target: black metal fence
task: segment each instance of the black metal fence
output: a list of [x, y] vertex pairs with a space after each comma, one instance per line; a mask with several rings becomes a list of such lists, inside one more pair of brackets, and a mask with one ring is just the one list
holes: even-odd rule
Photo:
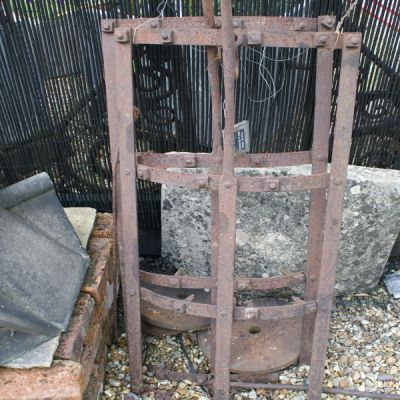
[[[47, 171], [51, 176], [59, 196], [65, 206], [91, 206], [101, 210], [111, 210], [111, 183], [104, 86], [99, 24], [101, 18], [127, 18], [131, 17], [201, 15], [201, 0], [0, 0], [0, 188], [41, 171]], [[134, 62], [136, 88], [138, 146], [141, 150], [172, 151], [211, 151], [210, 101], [205, 50], [201, 47], [151, 46], [137, 46]], [[358, 0], [357, 6], [345, 20], [344, 30], [364, 32], [351, 156], [351, 164], [400, 169], [400, 68], [399, 64], [400, 36], [400, 3], [396, 0]], [[306, 150], [311, 146], [314, 96], [314, 50], [243, 48], [240, 52], [240, 76], [236, 89], [237, 121], [250, 120], [251, 152], [272, 152]], [[345, 0], [236, 0], [233, 11], [237, 15], [315, 16], [330, 14], [340, 20], [352, 2]], [[143, 228], [155, 229], [159, 227], [160, 187], [139, 181], [139, 220]], [[340, 71], [335, 68], [334, 93], [337, 89], [337, 77]], [[335, 101], [332, 102], [332, 120], [334, 120]]]

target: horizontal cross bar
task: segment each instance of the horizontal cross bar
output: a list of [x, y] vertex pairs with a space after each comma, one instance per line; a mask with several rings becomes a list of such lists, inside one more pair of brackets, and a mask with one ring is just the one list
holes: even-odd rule
[[[235, 26], [251, 30], [256, 29], [262, 29], [266, 32], [293, 31], [314, 32], [318, 31], [318, 18], [304, 18], [290, 17], [284, 18], [280, 17], [238, 16], [234, 18], [233, 23]], [[151, 18], [129, 19], [120, 19], [116, 21], [118, 27], [126, 27], [135, 29], [141, 26], [146, 26], [167, 29], [201, 29], [206, 27], [204, 17], [168, 17], [164, 18]], [[215, 19], [215, 28], [221, 28], [221, 17], [216, 16]], [[325, 16], [329, 23], [336, 22], [332, 16]]]
[[[210, 153], [188, 153], [180, 152], [158, 153], [145, 152], [136, 154], [137, 163], [150, 167], [173, 168], [207, 168], [215, 166], [222, 166], [222, 158]], [[235, 168], [250, 168], [273, 167], [299, 165], [311, 163], [311, 151], [300, 151], [298, 152], [274, 153], [243, 154], [239, 153], [235, 153]]]
[[[314, 313], [317, 308], [316, 303], [312, 301], [308, 302], [299, 300], [295, 303], [283, 306], [261, 307], [234, 307], [234, 320], [277, 320], [298, 317]], [[159, 294], [147, 288], [141, 287], [141, 299], [159, 307], [174, 311], [178, 313], [209, 318], [216, 318], [216, 306], [211, 304], [195, 303], [184, 300], [180, 300]]]
[[[351, 38], [350, 41], [360, 45], [361, 39], [360, 33], [331, 33], [282, 31], [278, 33], [274, 32], [265, 32], [259, 28], [258, 30], [236, 29], [234, 31], [237, 46], [257, 45], [267, 47], [300, 48], [318, 48], [339, 49], [343, 47], [343, 42], [347, 43], [343, 38], [347, 36]], [[220, 30], [216, 29], [184, 29], [180, 28], [170, 29], [151, 28], [146, 26], [143, 26], [133, 30], [131, 37], [134, 44], [160, 45], [164, 44], [183, 45], [216, 46], [221, 47], [223, 43]], [[127, 40], [127, 30], [131, 28], [116, 28], [116, 40], [126, 42]]]
[[[176, 276], [157, 274], [144, 271], [140, 271], [140, 278], [142, 283], [152, 284], [164, 287], [175, 288], [202, 289], [212, 289], [217, 287], [216, 281], [212, 278], [208, 277]], [[268, 290], [292, 287], [305, 281], [304, 273], [299, 272], [282, 276], [277, 276], [266, 278], [247, 278], [243, 277], [235, 279], [235, 283], [234, 288], [237, 290]]]
[[[296, 191], [301, 191], [322, 188], [326, 188], [329, 183], [329, 173], [318, 174], [303, 176], [280, 176], [276, 177], [256, 176], [238, 176], [239, 185], [238, 190], [241, 192], [273, 192]], [[220, 175], [203, 174], [179, 172], [140, 165], [137, 165], [138, 179], [148, 180], [156, 183], [165, 184], [196, 189], [206, 189], [217, 190], [219, 186]]]

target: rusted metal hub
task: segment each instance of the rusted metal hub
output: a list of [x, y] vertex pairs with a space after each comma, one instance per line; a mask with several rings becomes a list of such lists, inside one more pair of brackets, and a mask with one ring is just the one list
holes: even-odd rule
[[[158, 333], [164, 335], [169, 333], [163, 333], [162, 328], [172, 332], [178, 333], [186, 331], [192, 331], [203, 330], [209, 327], [211, 323], [211, 319], [178, 312], [151, 304], [151, 303], [142, 299], [141, 304], [142, 319], [148, 324], [162, 329], [156, 330]], [[211, 304], [211, 296], [209, 292], [206, 292], [202, 289], [177, 289], [146, 284], [141, 286], [149, 289], [156, 293], [174, 300], [183, 300], [196, 303]]]
[[[281, 370], [296, 362], [300, 356], [301, 345], [302, 317], [284, 319], [249, 321], [234, 321], [233, 326], [232, 343], [231, 366], [230, 368], [232, 373], [248, 374], [265, 374]], [[212, 337], [210, 330], [197, 332], [199, 345], [205, 354], [210, 356], [211, 352]], [[253, 302], [255, 306], [277, 306], [287, 304], [280, 299], [270, 298], [259, 298]]]

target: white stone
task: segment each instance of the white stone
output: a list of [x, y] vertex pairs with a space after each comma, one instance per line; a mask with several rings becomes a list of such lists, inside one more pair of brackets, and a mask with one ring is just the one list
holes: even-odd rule
[[[338, 294], [365, 292], [375, 287], [382, 274], [384, 267], [400, 228], [400, 171], [350, 166], [345, 197], [336, 289]], [[280, 275], [304, 270], [306, 262], [306, 253], [309, 192], [281, 193], [239, 193], [237, 208], [237, 242], [235, 268], [236, 275], [257, 277]], [[207, 190], [196, 190], [164, 185], [162, 189], [162, 245], [163, 255], [171, 260], [176, 266], [189, 275], [206, 276], [210, 271], [210, 196]], [[237, 175], [285, 175], [292, 176], [309, 174], [311, 169], [309, 165], [267, 169], [237, 169]], [[192, 168], [191, 173], [203, 172]]]

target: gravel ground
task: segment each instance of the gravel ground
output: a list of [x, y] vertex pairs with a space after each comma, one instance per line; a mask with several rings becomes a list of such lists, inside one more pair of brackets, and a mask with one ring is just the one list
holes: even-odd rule
[[[389, 393], [400, 393], [400, 300], [395, 300], [386, 291], [382, 283], [370, 294], [360, 294], [349, 297], [337, 298], [332, 320], [324, 386]], [[189, 367], [186, 352], [195, 369], [200, 372], [209, 372], [209, 362], [196, 345], [193, 337], [187, 333], [181, 336], [161, 338], [146, 336], [143, 343], [145, 364], [144, 369], [146, 383], [154, 385], [154, 388], [164, 390], [175, 389], [173, 399], [187, 400], [191, 399], [206, 400], [210, 398], [205, 389], [189, 381], [178, 382], [162, 380], [157, 380], [147, 368], [162, 362], [178, 371], [188, 371]], [[129, 392], [129, 370], [126, 340], [124, 333], [109, 351], [103, 400], [122, 399], [124, 394]], [[248, 399], [264, 400], [269, 399], [284, 399], [301, 400], [306, 398], [303, 392], [251, 390], [253, 391], [236, 393], [231, 398], [235, 400]], [[284, 371], [280, 376], [280, 383], [307, 384], [308, 366], [295, 366]], [[357, 399], [355, 396], [331, 395], [322, 395], [322, 399]], [[156, 399], [153, 393], [143, 395], [142, 400]], [[398, 263], [389, 266], [390, 269], [398, 269]]]

